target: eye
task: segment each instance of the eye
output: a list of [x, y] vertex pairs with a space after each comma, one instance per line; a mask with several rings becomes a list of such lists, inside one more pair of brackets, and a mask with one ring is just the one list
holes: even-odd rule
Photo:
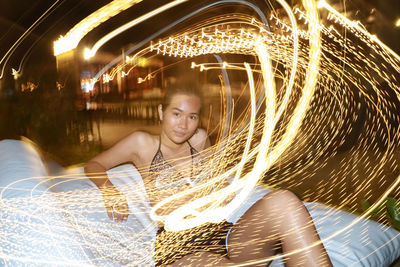
[[176, 112], [175, 112], [172, 114], [176, 117], [179, 117], [180, 115], [180, 113]]
[[191, 120], [196, 120], [197, 118], [197, 116], [195, 115], [193, 115], [191, 116], [190, 117]]

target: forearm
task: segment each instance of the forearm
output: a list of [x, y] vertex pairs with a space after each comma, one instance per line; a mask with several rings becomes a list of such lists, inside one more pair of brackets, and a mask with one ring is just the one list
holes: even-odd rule
[[112, 184], [107, 175], [106, 171], [107, 169], [99, 163], [95, 161], [89, 161], [86, 165], [84, 169], [86, 175], [99, 189], [102, 195], [107, 213], [108, 217], [112, 220], [117, 221], [122, 221], [126, 220], [129, 214], [129, 208], [126, 197]]
[[109, 179], [105, 169], [102, 165], [97, 162], [93, 161], [89, 161], [86, 165], [84, 169], [86, 176], [100, 189], [107, 187], [113, 187], [113, 185]]

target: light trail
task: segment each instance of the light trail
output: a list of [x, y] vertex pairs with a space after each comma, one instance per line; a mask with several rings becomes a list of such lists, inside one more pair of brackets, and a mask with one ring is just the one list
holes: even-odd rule
[[[138, 79], [143, 82], [156, 78], [161, 71], [185, 61], [192, 61], [192, 68], [211, 73], [220, 70], [246, 73], [247, 85], [240, 89], [241, 95], [235, 102], [246, 101], [246, 107], [230, 124], [228, 137], [214, 145], [210, 151], [220, 147], [223, 151], [209, 154], [194, 170], [204, 180], [191, 188], [164, 190], [171, 198], [160, 198], [149, 214], [155, 221], [162, 222], [169, 231], [181, 231], [209, 222], [220, 222], [236, 211], [258, 183], [263, 183], [270, 188], [283, 187], [297, 191], [306, 201], [319, 201], [335, 207], [356, 210], [361, 198], [375, 199], [373, 205], [355, 220], [326, 238], [324, 242], [344, 233], [370, 216], [373, 210], [380, 206], [390, 194], [400, 197], [399, 156], [400, 133], [398, 129], [400, 108], [400, 57], [374, 36], [367, 32], [363, 26], [344, 17], [323, 0], [317, 6], [328, 14], [320, 19], [316, 2], [309, 0], [302, 1], [304, 10], [297, 9], [293, 11], [285, 1], [279, 0], [280, 9], [271, 11], [269, 27], [257, 18], [242, 14], [228, 14], [190, 25], [184, 30], [159, 40], [123, 59], [121, 63], [93, 82], [111, 83], [117, 75], [128, 77], [141, 60], [167, 57], [177, 61], [169, 66], [163, 66]], [[105, 213], [101, 196], [93, 189], [56, 192], [58, 188], [87, 178], [80, 173], [74, 176], [46, 177], [32, 177], [19, 180], [2, 189], [1, 196], [9, 190], [18, 189], [18, 184], [31, 180], [41, 180], [31, 191], [30, 197], [17, 199], [0, 199], [0, 207], [8, 212], [3, 225], [17, 225], [10, 231], [17, 241], [19, 237], [18, 227], [37, 229], [41, 224], [46, 226], [39, 230], [45, 240], [60, 240], [69, 230], [57, 221], [59, 213], [65, 213], [74, 230], [81, 235], [84, 241], [70, 240], [75, 248], [97, 252], [90, 262], [95, 265], [108, 256], [117, 264], [135, 261], [135, 248], [131, 247], [109, 251], [115, 247], [119, 248], [119, 237], [131, 245], [149, 236], [145, 230], [136, 232], [123, 225], [112, 224], [105, 215], [102, 220], [91, 220], [89, 214]], [[90, 49], [92, 57], [104, 43], [125, 30], [181, 2], [173, 1], [124, 25], [101, 39]], [[1, 258], [18, 259], [18, 250], [25, 246], [19, 243], [2, 252]], [[285, 254], [244, 263], [237, 266], [244, 266], [289, 256], [310, 248], [306, 247]], [[206, 62], [203, 56], [223, 53], [227, 59], [218, 63]], [[43, 221], [39, 214], [23, 210], [30, 205], [46, 212], [48, 221]], [[132, 197], [131, 202], [139, 201], [136, 188], [128, 188], [124, 193]], [[245, 56], [253, 61], [238, 62], [229, 60], [231, 54]], [[159, 191], [145, 184], [148, 194], [156, 198]], [[93, 228], [117, 235], [117, 239], [108, 238]], [[30, 219], [22, 225], [14, 218], [16, 214]], [[40, 186], [49, 182], [53, 184], [48, 191], [40, 192]], [[263, 99], [263, 112], [258, 111], [257, 98]], [[57, 198], [56, 204], [46, 203], [45, 198]], [[152, 250], [139, 258], [152, 259]], [[255, 228], [261, 219], [261, 215], [254, 220]], [[131, 211], [132, 217], [145, 211]], [[190, 201], [184, 204], [179, 202], [187, 197]], [[335, 214], [334, 208], [324, 218]], [[149, 221], [145, 228], [151, 229], [152, 225]], [[362, 240], [368, 242], [368, 232]], [[145, 177], [148, 170], [140, 170]], [[231, 177], [231, 184], [223, 183]], [[249, 98], [243, 96], [247, 89]], [[20, 258], [26, 263], [31, 259]], [[62, 251], [64, 244], [59, 244]], [[90, 257], [83, 252], [83, 257]], [[221, 130], [223, 125], [215, 128]]]
[[[154, 220], [158, 220], [165, 221], [166, 229], [173, 231], [179, 231], [194, 227], [210, 221], [215, 222], [221, 221], [226, 218], [236, 210], [251, 192], [261, 177], [262, 173], [269, 169], [293, 141], [304, 117], [315, 88], [318, 72], [319, 65], [320, 49], [319, 26], [310, 29], [311, 42], [310, 59], [310, 66], [307, 72], [306, 80], [306, 84], [303, 90], [303, 95], [295, 112], [282, 139], [278, 144], [276, 149], [269, 155], [270, 139], [276, 123], [280, 119], [275, 117], [275, 90], [274, 76], [270, 62], [270, 57], [267, 53], [268, 49], [260, 36], [256, 36], [248, 32], [249, 41], [242, 42], [243, 46], [250, 50], [253, 46], [261, 65], [265, 85], [267, 105], [264, 124], [263, 137], [259, 149], [256, 161], [251, 172], [246, 175], [239, 184], [238, 177], [242, 174], [239, 172], [236, 173], [234, 182], [229, 187], [229, 188], [195, 201], [189, 205], [176, 210], [168, 218], [156, 216], [157, 210], [172, 201], [179, 198], [192, 191], [187, 191], [160, 202], [154, 208], [151, 214]], [[189, 53], [189, 57], [203, 53], [207, 53], [206, 50], [209, 44], [205, 43], [205, 49], [201, 46], [194, 50], [187, 49], [186, 45], [182, 45], [177, 41], [169, 38], [167, 44], [159, 43], [157, 48], [151, 48], [162, 54], [174, 55], [178, 55], [178, 48]], [[237, 197], [228, 205], [222, 209], [220, 208], [200, 213], [196, 211], [203, 206], [215, 207], [211, 203], [218, 199], [224, 199], [223, 195], [228, 196], [237, 191]], [[225, 52], [230, 49], [235, 49], [240, 50], [240, 46], [235, 44], [231, 45], [224, 42], [224, 37], [231, 39], [228, 34], [222, 32], [221, 37], [221, 45], [212, 45], [210, 49]], [[196, 44], [204, 45], [203, 39], [212, 40], [209, 36], [202, 31], [202, 38]], [[288, 88], [289, 94], [286, 94], [284, 101], [281, 105], [285, 107], [289, 98], [291, 88]], [[195, 38], [190, 38], [186, 34], [184, 40], [193, 44]], [[309, 25], [318, 25], [318, 15]], [[246, 152], [242, 157], [242, 162], [249, 162]], [[288, 5], [281, 2], [287, 12], [291, 12]], [[216, 182], [224, 178], [227, 174], [215, 178]], [[249, 146], [251, 139], [247, 137], [245, 147]], [[291, 75], [290, 85], [293, 85], [294, 75]], [[190, 222], [183, 220], [183, 218], [190, 216]], [[291, 16], [293, 25], [295, 25], [294, 16]], [[251, 94], [254, 95], [254, 88], [250, 88]], [[218, 35], [220, 31], [216, 30], [214, 34]], [[253, 131], [251, 124], [249, 133]], [[284, 111], [280, 109], [280, 115]], [[253, 101], [251, 105], [256, 105]], [[315, 10], [313, 14], [317, 14]], [[163, 49], [159, 48], [163, 45]], [[181, 53], [181, 57], [185, 56]], [[253, 123], [255, 118], [252, 118]]]
[[33, 30], [52, 12], [53, 12], [60, 1], [63, 2], [63, 0], [57, 0], [26, 30], [17, 40], [9, 49], [0, 60], [0, 67], [2, 63], [3, 65], [1, 69], [0, 78], [1, 79], [2, 79], [4, 75], [4, 71], [7, 63], [13, 53], [18, 47]]
[[116, 36], [127, 30], [132, 27], [148, 19], [169, 9], [183, 3], [189, 1], [187, 0], [175, 0], [140, 17], [118, 28], [106, 35], [98, 41], [95, 44], [91, 49], [87, 48], [85, 49], [84, 54], [84, 59], [88, 59], [92, 57], [96, 54], [97, 50], [107, 42]]
[[142, 0], [114, 0], [108, 4], [93, 13], [81, 21], [76, 25], [64, 36], [60, 36], [58, 40], [54, 42], [54, 55], [56, 56], [69, 51], [75, 49], [81, 40], [87, 34], [95, 28], [100, 25], [104, 22], [136, 4], [142, 2]]

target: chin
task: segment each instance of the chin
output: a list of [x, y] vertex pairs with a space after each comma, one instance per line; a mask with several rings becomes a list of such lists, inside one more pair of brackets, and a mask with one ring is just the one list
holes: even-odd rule
[[184, 143], [190, 139], [190, 137], [185, 137], [187, 136], [183, 137], [176, 137], [176, 135], [173, 139], [174, 142], [178, 144], [180, 144]]
[[191, 138], [192, 135], [188, 135], [180, 136], [173, 135], [173, 138], [172, 139], [175, 143], [180, 144], [181, 144], [187, 141]]

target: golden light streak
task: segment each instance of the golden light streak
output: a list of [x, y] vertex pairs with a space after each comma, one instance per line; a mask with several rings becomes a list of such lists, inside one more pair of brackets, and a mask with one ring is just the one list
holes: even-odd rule
[[400, 27], [400, 19], [398, 19], [396, 23], [395, 22], [396, 27]]
[[[0, 62], [0, 66], [11, 54], [20, 44], [28, 35], [42, 20], [49, 12], [53, 10], [54, 7], [58, 4], [60, 0], [57, 0], [32, 24], [17, 40], [4, 55], [1, 59]], [[4, 74], [4, 66], [0, 74], [0, 79], [2, 79]]]
[[[243, 28], [240, 32], [241, 37], [240, 42], [235, 41], [233, 44], [224, 41], [223, 37], [227, 37], [233, 40], [238, 40], [221, 31], [215, 30], [214, 37], [202, 31], [200, 37], [205, 39], [202, 41], [185, 34], [184, 41], [186, 43], [201, 45], [195, 48], [186, 46], [186, 44], [182, 45], [176, 40], [170, 38], [164, 42], [160, 42], [156, 45], [151, 45], [151, 51], [155, 50], [158, 53], [164, 55], [186, 57], [192, 57], [203, 54], [217, 52], [223, 52], [228, 50], [239, 51], [246, 47], [251, 54], [251, 48], [256, 47], [255, 40], [263, 40], [264, 42], [271, 43], [268, 39], [253, 34], [249, 32], [244, 33]], [[313, 34], [310, 30], [307, 34], [301, 34], [302, 38], [310, 39], [314, 52], [310, 51], [311, 64], [306, 79], [306, 84], [305, 88], [309, 88], [311, 90], [305, 90], [299, 106], [301, 110], [305, 110], [313, 94], [313, 90], [316, 86], [318, 69], [319, 45], [319, 36], [318, 32], [325, 29], [317, 23], [311, 23], [312, 20], [309, 15], [305, 16], [298, 10], [296, 11], [301, 17], [306, 18], [308, 24], [315, 25], [315, 31]], [[282, 141], [275, 146], [273, 152], [280, 152], [278, 153], [272, 153], [272, 162], [275, 162], [279, 155], [290, 146], [290, 141], [296, 136], [300, 123], [306, 112], [300, 112], [296, 111], [289, 125], [289, 129], [281, 140], [289, 140], [289, 142]], [[211, 68], [205, 66], [209, 63], [203, 64], [197, 64], [193, 63], [192, 67], [200, 66], [200, 71], [206, 70]], [[234, 69], [232, 68], [241, 69], [229, 63], [225, 63], [220, 67]], [[283, 101], [279, 109], [281, 114], [286, 101]], [[292, 15], [290, 15], [292, 25], [297, 25]], [[247, 33], [248, 40], [243, 41]], [[294, 33], [298, 33], [303, 32], [295, 30]], [[332, 32], [332, 28], [330, 25], [329, 32]], [[216, 44], [212, 41], [221, 42]], [[290, 27], [284, 27], [282, 28], [290, 29]], [[290, 37], [284, 40], [289, 41]], [[292, 65], [296, 68], [296, 63]], [[291, 37], [296, 38], [295, 34]], [[220, 41], [216, 38], [222, 38]], [[223, 176], [227, 177], [228, 173]], [[289, 83], [293, 83], [293, 79]], [[291, 72], [292, 77], [294, 72]], [[291, 95], [286, 93], [286, 96]], [[205, 42], [207, 39], [209, 43]], [[278, 117], [274, 120], [277, 121]], [[288, 13], [291, 14], [290, 10]], [[295, 55], [293, 58], [296, 59]]]
[[[310, 33], [310, 62], [307, 69], [305, 86], [302, 90], [303, 94], [299, 104], [296, 108], [296, 110], [287, 128], [288, 128], [284, 138], [283, 137], [284, 142], [277, 146], [283, 148], [278, 152], [273, 151], [270, 155], [267, 155], [260, 159], [262, 162], [266, 162], [272, 165], [275, 161], [291, 143], [296, 135], [304, 117], [316, 87], [320, 57], [320, 44], [319, 21], [318, 11], [313, 0], [303, 0], [303, 4], [307, 12], [307, 14], [310, 20], [308, 24]], [[321, 241], [315, 243], [312, 245], [299, 250], [294, 250], [284, 254], [283, 257], [286, 257], [308, 249], [321, 243]], [[247, 264], [242, 264], [239, 266], [246, 266], [255, 264], [268, 262], [277, 256], [260, 260], [255, 260]], [[260, 172], [259, 176], [261, 176]]]
[[[230, 186], [232, 190], [224, 189], [222, 190], [227, 196], [234, 192], [237, 192], [237, 196], [230, 204], [225, 207], [226, 210], [222, 212], [221, 208], [211, 211], [210, 210], [215, 206], [211, 205], [209, 211], [200, 213], [195, 211], [201, 207], [213, 202], [217, 199], [223, 198], [219, 192], [214, 195], [210, 195], [187, 206], [182, 207], [183, 212], [176, 210], [165, 219], [165, 228], [171, 231], [177, 231], [187, 229], [206, 222], [216, 222], [221, 221], [238, 208], [245, 198], [249, 195], [260, 178], [262, 173], [269, 168], [291, 143], [296, 135], [306, 111], [309, 103], [314, 91], [318, 72], [320, 51], [319, 36], [319, 27], [310, 26], [311, 45], [310, 56], [310, 66], [307, 72], [306, 83], [301, 100], [284, 136], [277, 146], [276, 150], [269, 154], [269, 144], [275, 124], [278, 120], [275, 116], [275, 91], [274, 76], [267, 48], [260, 37], [252, 37], [254, 49], [261, 64], [265, 84], [267, 104], [264, 127], [263, 136], [255, 163], [251, 172], [239, 183], [238, 179], [240, 172], [236, 174], [234, 181]], [[183, 195], [176, 195], [159, 203], [154, 208], [151, 214], [153, 219], [163, 221], [165, 217], [157, 217], [156, 211], [171, 201], [181, 197]], [[191, 215], [190, 223], [178, 222], [179, 218], [184, 218]], [[310, 23], [310, 25], [318, 25], [318, 15]], [[244, 154], [241, 162], [248, 162], [247, 154]], [[285, 100], [288, 101], [291, 88], [288, 88], [289, 94], [285, 94]], [[221, 49], [228, 49], [231, 47], [225, 43]], [[292, 72], [290, 85], [293, 85], [294, 74]], [[245, 147], [249, 146], [250, 139], [247, 139]], [[174, 45], [174, 40], [169, 39], [168, 42]], [[288, 6], [282, 3], [287, 10], [291, 12]], [[204, 53], [204, 49], [199, 48], [200, 53]], [[250, 48], [249, 43], [246, 43], [245, 47]], [[202, 33], [203, 38], [207, 36], [203, 31]], [[292, 22], [295, 26], [294, 18], [292, 15]], [[167, 53], [164, 46], [163, 54]], [[222, 178], [216, 177], [217, 182]], [[172, 47], [169, 54], [172, 55]], [[188, 39], [187, 34], [184, 40]], [[162, 52], [158, 48], [157, 52]], [[284, 112], [281, 108], [280, 113]], [[223, 177], [228, 176], [225, 173]], [[220, 36], [224, 37], [225, 33]], [[218, 34], [218, 30], [214, 33]], [[253, 117], [251, 121], [255, 121]], [[315, 17], [315, 10], [313, 14]]]
[[56, 56], [69, 51], [75, 49], [83, 37], [88, 33], [101, 24], [116, 15], [138, 3], [139, 3], [143, 0], [115, 0], [110, 3], [104, 6], [87, 17], [74, 26], [65, 36], [60, 36], [58, 40], [54, 42], [54, 55]]
[[85, 47], [84, 56], [85, 59], [89, 59], [95, 55], [98, 49], [111, 39], [132, 27], [148, 19], [169, 9], [185, 2], [189, 0], [175, 0], [148, 13], [135, 19], [130, 22], [125, 24], [109, 33], [96, 42], [94, 46], [90, 49]]
[[[241, 88], [240, 96], [248, 89], [248, 107], [239, 115], [229, 122], [229, 136], [209, 150], [222, 147], [223, 151], [207, 157], [203, 166], [194, 168], [196, 172], [205, 173], [203, 181], [190, 188], [170, 190], [171, 198], [161, 198], [151, 211], [152, 219], [165, 223], [165, 228], [171, 231], [178, 231], [194, 227], [205, 222], [218, 222], [225, 219], [238, 208], [261, 178], [268, 188], [291, 188], [308, 201], [319, 201], [335, 207], [356, 210], [362, 197], [374, 199], [373, 205], [359, 217], [328, 237], [323, 242], [349, 230], [356, 224], [372, 215], [372, 211], [385, 201], [386, 196], [393, 194], [399, 197], [398, 143], [400, 145], [399, 122], [400, 62], [398, 56], [374, 36], [368, 33], [360, 23], [348, 20], [323, 1], [318, 2], [318, 7], [328, 10], [326, 20], [320, 21], [315, 2], [304, 0], [305, 13], [298, 8], [293, 12], [284, 0], [279, 2], [286, 14], [273, 13], [270, 17], [270, 28], [250, 16], [219, 17], [199, 25], [192, 25], [185, 31], [151, 43], [149, 47], [126, 57], [122, 63], [101, 76], [105, 83], [113, 82], [115, 75], [125, 76], [138, 65], [138, 58], [149, 59], [154, 56], [175, 58], [178, 63], [187, 60], [193, 60], [192, 68], [209, 73], [216, 70], [231, 71], [246, 71], [247, 85]], [[91, 222], [81, 222], [82, 213], [95, 210], [105, 212], [101, 199], [95, 192], [78, 190], [58, 194], [77, 230], [91, 240], [102, 240], [102, 236], [90, 232]], [[33, 187], [31, 198], [0, 202], [12, 212], [14, 207], [28, 202], [45, 206], [50, 212], [58, 209], [42, 203], [43, 199], [34, 196], [39, 187]], [[225, 54], [227, 59], [218, 63], [203, 62], [202, 55]], [[265, 262], [300, 252], [310, 247], [265, 259], [257, 259], [239, 266]], [[253, 63], [230, 61], [229, 54], [246, 55], [255, 59]], [[137, 77], [140, 82], [155, 78], [164, 66], [142, 77]], [[257, 98], [264, 94], [264, 112], [256, 113]], [[370, 242], [367, 227], [360, 238], [363, 244]], [[132, 233], [131, 242], [143, 237], [144, 233]], [[183, 205], [178, 201], [196, 194], [187, 204]], [[2, 193], [9, 189], [18, 187], [18, 183], [12, 183]], [[157, 195], [157, 189], [148, 189], [149, 195]], [[223, 185], [223, 180], [232, 178], [231, 184]], [[104, 228], [107, 222], [102, 221], [95, 226]], [[132, 251], [115, 251], [116, 255], [128, 253]], [[326, 217], [336, 212], [332, 207]], [[52, 233], [49, 237], [57, 239], [57, 233]], [[147, 170], [140, 170], [143, 175], [147, 175]], [[86, 179], [81, 174], [75, 179]], [[126, 259], [132, 259], [133, 255], [126, 255]], [[225, 102], [221, 113], [226, 112]], [[385, 220], [380, 214], [379, 221]], [[354, 138], [353, 144], [346, 146]], [[102, 245], [97, 245], [102, 249], [107, 249]], [[87, 247], [95, 246], [88, 242]], [[122, 227], [116, 230], [127, 230]]]
[[359, 22], [357, 21], [352, 21], [347, 18], [343, 15], [341, 14], [337, 11], [324, 0], [320, 0], [318, 4], [318, 7], [323, 8], [321, 7], [325, 8], [335, 16], [339, 19], [343, 21], [344, 24], [349, 26], [366, 35], [370, 40], [375, 42], [385, 49], [386, 51], [390, 52], [391, 56], [395, 57], [398, 60], [400, 60], [400, 56], [398, 55], [391, 49], [374, 35], [370, 34], [364, 27], [361, 27]]

